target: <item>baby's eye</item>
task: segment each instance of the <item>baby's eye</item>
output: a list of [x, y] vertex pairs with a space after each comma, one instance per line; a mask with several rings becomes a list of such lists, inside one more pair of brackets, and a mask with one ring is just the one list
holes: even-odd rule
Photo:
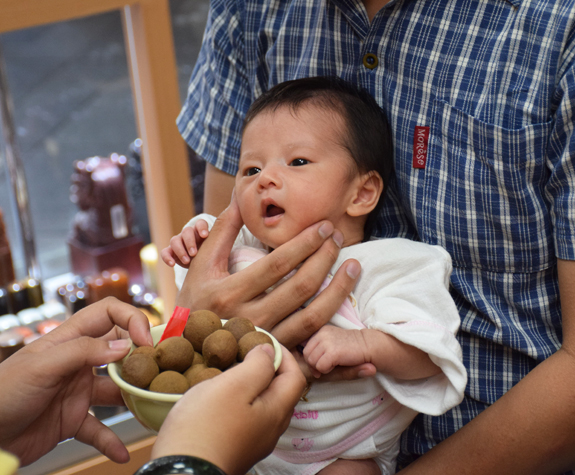
[[262, 170], [256, 167], [250, 167], [245, 170], [244, 175], [249, 177], [258, 173]]
[[310, 163], [307, 159], [299, 158], [295, 158], [290, 164], [290, 166], [302, 166], [307, 164]]

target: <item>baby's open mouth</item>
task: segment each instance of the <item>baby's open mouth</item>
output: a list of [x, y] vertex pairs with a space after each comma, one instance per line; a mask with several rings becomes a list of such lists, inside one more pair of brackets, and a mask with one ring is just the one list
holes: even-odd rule
[[266, 207], [265, 216], [266, 217], [271, 217], [279, 215], [284, 213], [285, 212], [283, 208], [277, 206], [272, 204], [271, 204]]

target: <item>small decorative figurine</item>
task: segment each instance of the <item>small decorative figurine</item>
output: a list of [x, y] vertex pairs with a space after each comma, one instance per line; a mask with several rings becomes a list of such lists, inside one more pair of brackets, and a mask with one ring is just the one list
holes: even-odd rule
[[75, 170], [71, 178], [70, 199], [80, 208], [74, 219], [71, 239], [88, 246], [104, 246], [132, 235], [131, 229], [132, 217], [125, 185], [125, 173], [126, 157], [113, 154], [108, 158], [94, 157], [74, 162]]
[[94, 157], [74, 162], [74, 172], [71, 178], [70, 199], [79, 209], [74, 218], [68, 243], [71, 255], [72, 269], [78, 275], [85, 276], [100, 272], [113, 267], [121, 267], [129, 273], [131, 279], [137, 282], [141, 281], [142, 271], [139, 252], [143, 245], [142, 239], [132, 233], [132, 211], [129, 201], [125, 183], [125, 168], [127, 161], [125, 156], [113, 154], [108, 158]]

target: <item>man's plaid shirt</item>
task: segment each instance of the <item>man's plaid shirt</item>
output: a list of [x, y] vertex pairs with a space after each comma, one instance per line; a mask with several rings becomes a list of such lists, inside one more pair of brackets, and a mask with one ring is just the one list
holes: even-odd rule
[[[396, 179], [389, 189], [377, 237], [404, 236], [444, 246], [453, 258], [452, 293], [462, 315], [460, 337], [469, 378], [465, 401], [442, 417], [418, 416], [405, 437], [401, 449], [407, 453], [421, 453], [459, 428], [512, 387], [536, 365], [559, 348], [562, 338], [555, 258], [575, 260], [575, 163], [574, 108], [575, 104], [574, 33], [575, 7], [572, 0], [392, 0], [370, 23], [360, 0], [212, 0], [203, 46], [190, 83], [188, 97], [177, 123], [184, 138], [201, 157], [230, 174], [236, 173], [243, 116], [253, 100], [270, 87], [285, 80], [318, 75], [338, 75], [369, 90], [388, 114], [394, 137]], [[425, 168], [414, 168], [414, 138], [416, 127], [428, 127], [428, 144]]]

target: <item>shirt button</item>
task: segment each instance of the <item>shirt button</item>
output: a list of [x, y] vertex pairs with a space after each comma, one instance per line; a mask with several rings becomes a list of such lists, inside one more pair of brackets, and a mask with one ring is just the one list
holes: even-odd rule
[[376, 55], [372, 53], [368, 53], [364, 55], [363, 60], [363, 64], [366, 68], [371, 69], [375, 69], [378, 65], [378, 59]]

